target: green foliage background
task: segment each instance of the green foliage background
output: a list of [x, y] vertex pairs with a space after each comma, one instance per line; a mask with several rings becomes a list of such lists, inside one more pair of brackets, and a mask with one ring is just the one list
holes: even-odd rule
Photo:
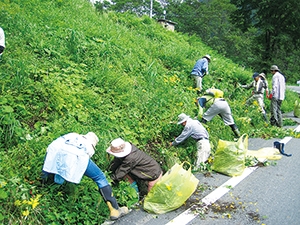
[[[194, 102], [197, 95], [193, 87], [193, 81], [189, 76], [190, 71], [196, 60], [206, 54], [211, 54], [210, 74], [204, 78], [204, 88], [216, 87], [222, 89], [230, 104], [237, 124], [242, 133], [247, 133], [251, 137], [282, 137], [286, 135], [293, 135], [291, 131], [271, 127], [263, 121], [256, 106], [245, 107], [244, 102], [251, 93], [240, 89], [238, 83], [251, 82], [252, 71], [240, 67], [205, 45], [196, 37], [168, 31], [147, 16], [139, 18], [126, 13], [122, 14], [113, 12], [99, 13], [87, 0], [1, 0], [0, 5], [0, 23], [6, 34], [6, 49], [0, 61], [0, 172], [0, 224], [100, 224], [108, 217], [108, 209], [102, 200], [94, 183], [85, 177], [79, 185], [70, 184], [41, 186], [39, 179], [46, 148], [54, 139], [68, 132], [86, 133], [92, 130], [99, 136], [100, 140], [93, 160], [105, 171], [109, 163], [105, 150], [114, 138], [121, 137], [135, 144], [155, 158], [166, 171], [175, 159], [193, 161], [195, 152], [194, 143], [190, 140], [177, 148], [168, 148], [168, 143], [181, 132], [181, 127], [176, 125], [177, 115], [184, 112], [194, 117], [198, 114]], [[214, 151], [219, 138], [233, 140], [230, 128], [223, 125], [222, 121], [216, 118], [207, 125]], [[283, 104], [283, 111], [292, 111], [296, 95], [288, 91], [287, 99]], [[130, 206], [129, 199], [123, 198], [131, 191], [121, 194], [125, 187], [114, 188], [120, 204]]]

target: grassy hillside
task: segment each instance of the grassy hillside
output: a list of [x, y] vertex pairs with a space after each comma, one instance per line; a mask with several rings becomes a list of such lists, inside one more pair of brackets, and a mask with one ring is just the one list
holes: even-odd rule
[[[293, 133], [272, 127], [264, 123], [256, 106], [247, 107], [243, 104], [251, 92], [239, 89], [237, 84], [250, 82], [253, 71], [240, 67], [215, 52], [195, 37], [168, 31], [148, 17], [137, 18], [131, 15], [113, 13], [99, 14], [87, 0], [5, 0], [0, 2], [0, 25], [6, 32], [6, 49], [0, 61], [0, 146], [1, 150], [0, 155], [0, 223], [7, 224], [101, 224], [108, 215], [108, 211], [94, 184], [85, 177], [79, 185], [66, 184], [62, 186], [54, 185], [41, 187], [39, 178], [47, 145], [61, 135], [70, 132], [86, 133], [93, 130], [100, 138], [94, 160], [105, 172], [109, 162], [105, 151], [112, 139], [120, 137], [132, 142], [153, 156], [167, 170], [175, 153], [179, 160], [189, 160], [192, 164], [195, 152], [194, 143], [190, 140], [176, 148], [169, 148], [168, 143], [181, 132], [181, 127], [176, 125], [177, 115], [183, 112], [192, 116], [198, 114], [194, 102], [197, 95], [193, 87], [193, 80], [188, 76], [196, 60], [206, 54], [211, 54], [210, 74], [204, 78], [204, 88], [216, 87], [222, 89], [231, 106], [235, 120], [242, 133], [248, 133], [250, 137], [281, 137]], [[224, 126], [222, 121], [216, 118], [207, 127], [215, 150], [218, 139], [232, 140], [233, 136], [229, 127]], [[123, 193], [121, 188], [115, 187], [115, 191], [120, 203], [130, 205], [131, 196]], [[296, 96], [289, 92], [283, 106], [284, 111], [291, 111]]]

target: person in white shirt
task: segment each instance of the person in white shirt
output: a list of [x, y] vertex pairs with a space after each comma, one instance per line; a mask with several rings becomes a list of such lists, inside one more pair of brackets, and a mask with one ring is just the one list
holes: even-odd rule
[[190, 118], [189, 116], [183, 113], [181, 113], [178, 117], [178, 124], [180, 124], [185, 127], [184, 128], [182, 132], [174, 141], [170, 143], [170, 146], [176, 146], [185, 141], [188, 137], [192, 137], [196, 142], [197, 152], [197, 159], [195, 163], [195, 167], [198, 169], [199, 168], [201, 163], [205, 163], [208, 159], [210, 155], [211, 149], [209, 139], [209, 135], [206, 129], [205, 128], [198, 120]]
[[5, 35], [3, 30], [0, 26], [0, 57], [2, 55], [5, 48]]
[[266, 122], [268, 122], [268, 121], [265, 109], [264, 98], [264, 92], [266, 92], [266, 95], [268, 98], [269, 94], [268, 83], [265, 77], [265, 74], [263, 73], [258, 74], [260, 73], [255, 72], [252, 77], [254, 80], [250, 84], [246, 85], [241, 85], [241, 87], [248, 89], [253, 89], [251, 97], [247, 99], [246, 104], [246, 105], [250, 105], [255, 101], [259, 104], [263, 117]]
[[282, 127], [283, 123], [282, 121], [282, 117], [281, 104], [285, 97], [285, 77], [281, 74], [279, 69], [276, 65], [272, 65], [270, 69], [272, 74], [273, 74], [272, 81], [272, 91], [270, 95], [269, 94], [269, 99], [271, 99], [270, 110], [271, 114], [270, 123], [273, 126]]
[[117, 201], [113, 195], [111, 186], [109, 184], [104, 174], [101, 170], [91, 159], [91, 158], [95, 152], [95, 147], [99, 140], [97, 136], [94, 132], [89, 132], [84, 135], [76, 133], [69, 133], [62, 136], [53, 141], [48, 147], [43, 167], [43, 177], [42, 175], [43, 182], [47, 182], [50, 174], [54, 175], [54, 182], [58, 184], [63, 184], [66, 179], [66, 181], [78, 184], [84, 175], [93, 180], [97, 185], [101, 195], [107, 204], [110, 211], [110, 219], [115, 220], [128, 213], [128, 207], [119, 207]]

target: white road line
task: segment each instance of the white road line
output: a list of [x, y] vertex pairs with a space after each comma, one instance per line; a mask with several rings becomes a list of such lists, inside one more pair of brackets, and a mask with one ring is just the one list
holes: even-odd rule
[[299, 125], [292, 131], [296, 132], [300, 132], [300, 125]]
[[[230, 191], [230, 189], [234, 187], [259, 167], [247, 167], [244, 171], [242, 175], [235, 177], [230, 178], [229, 180], [209, 194], [201, 200], [204, 204], [209, 205], [215, 202], [219, 199], [224, 195]], [[193, 212], [191, 208], [194, 206], [191, 206], [191, 207], [170, 221], [166, 224], [164, 225], [185, 225], [198, 216], [198, 214]], [[293, 137], [286, 137], [279, 142], [284, 143], [286, 143], [285, 144], [290, 141]]]
[[201, 201], [207, 205], [209, 205], [215, 202], [224, 195], [230, 191], [231, 190], [229, 189], [234, 187], [249, 175], [255, 170], [259, 167], [246, 167], [242, 175], [234, 177], [233, 177], [221, 186], [216, 189], [211, 193], [201, 200]]
[[286, 137], [280, 141], [280, 143], [284, 143], [285, 144], [289, 142], [292, 138], [293, 137]]

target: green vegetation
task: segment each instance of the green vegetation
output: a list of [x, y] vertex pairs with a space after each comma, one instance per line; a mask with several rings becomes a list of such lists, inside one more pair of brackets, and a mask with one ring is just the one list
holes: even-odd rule
[[[223, 90], [231, 106], [234, 117], [241, 133], [247, 133], [249, 137], [280, 138], [289, 135], [293, 135], [292, 131], [272, 127], [264, 122], [256, 106], [245, 107], [243, 103], [250, 93], [237, 87], [239, 82], [244, 83], [251, 81], [252, 71], [240, 67], [215, 52], [204, 44], [196, 37], [168, 31], [146, 16], [139, 18], [129, 14], [121, 14], [112, 12], [98, 13], [87, 0], [5, 0], [0, 2], [1, 17], [0, 22], [6, 33], [6, 49], [0, 61], [0, 151], [0, 224], [101, 224], [108, 216], [108, 209], [98, 193], [96, 185], [86, 177], [79, 185], [67, 184], [61, 186], [54, 184], [42, 186], [39, 179], [46, 148], [56, 138], [68, 132], [86, 133], [93, 130], [100, 138], [93, 160], [105, 171], [109, 163], [105, 150], [112, 139], [120, 137], [132, 142], [155, 158], [165, 171], [176, 160], [193, 162], [195, 151], [194, 141], [190, 140], [176, 148], [169, 148], [168, 143], [181, 132], [181, 127], [176, 124], [177, 115], [184, 112], [194, 117], [198, 113], [194, 103], [196, 92], [192, 87], [193, 83], [188, 74], [197, 59], [205, 54], [211, 54], [210, 74], [204, 78], [204, 88], [216, 87]], [[214, 151], [218, 139], [233, 140], [232, 131], [217, 118], [208, 124], [207, 128], [210, 134]], [[114, 189], [120, 204], [131, 206], [136, 196], [122, 183]], [[297, 97], [293, 92], [287, 92], [287, 100], [282, 103], [284, 112], [292, 111]]]
[[[186, 0], [182, 1], [174, 0], [167, 0], [168, 4], [165, 9], [167, 10], [166, 18], [177, 23], [176, 30], [182, 32], [196, 35], [202, 39], [204, 43], [208, 45], [226, 57], [231, 59], [236, 63], [261, 72], [268, 71], [270, 64], [276, 64], [286, 76], [289, 82], [295, 84], [299, 78], [298, 74], [299, 68], [298, 59], [300, 54], [299, 47], [299, 31], [298, 26], [300, 19], [300, 8], [296, 0], [291, 0], [283, 2], [280, 0], [273, 0], [271, 5], [269, 0]], [[118, 2], [122, 0], [114, 0]]]

